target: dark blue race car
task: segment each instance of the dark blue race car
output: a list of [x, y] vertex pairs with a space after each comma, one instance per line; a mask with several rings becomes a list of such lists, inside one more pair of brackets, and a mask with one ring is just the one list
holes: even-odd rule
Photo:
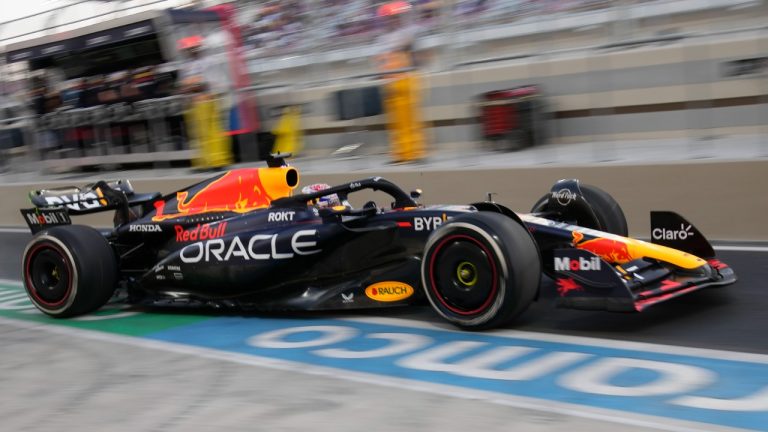
[[[33, 207], [21, 213], [35, 235], [23, 254], [23, 277], [26, 290], [36, 307], [52, 317], [70, 317], [92, 312], [111, 300], [160, 306], [205, 306], [269, 311], [378, 308], [428, 302], [440, 316], [465, 329], [482, 329], [505, 325], [523, 312], [538, 297], [542, 273], [555, 279], [559, 305], [572, 308], [638, 312], [654, 304], [707, 286], [731, 284], [736, 280], [733, 270], [715, 258], [712, 248], [699, 231], [683, 218], [671, 212], [652, 212], [652, 243], [628, 238], [626, 220], [617, 202], [601, 189], [570, 180], [558, 181], [529, 213], [516, 213], [498, 203], [487, 201], [463, 205], [420, 205], [418, 191], [408, 193], [380, 176], [299, 194], [293, 193], [299, 182], [299, 172], [279, 158], [269, 159], [269, 167], [234, 169], [170, 194], [136, 193], [127, 180], [101, 181], [85, 187], [31, 191]], [[114, 209], [114, 228], [108, 232], [71, 223], [70, 216]], [[390, 198], [385, 208], [371, 201], [357, 208], [348, 204], [349, 195], [378, 190]]]

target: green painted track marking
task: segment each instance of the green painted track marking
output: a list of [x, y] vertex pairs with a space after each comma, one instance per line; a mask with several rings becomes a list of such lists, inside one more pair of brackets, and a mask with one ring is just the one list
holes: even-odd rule
[[51, 318], [37, 310], [28, 299], [26, 293], [20, 285], [13, 285], [6, 283], [0, 283], [0, 317], [93, 330], [132, 336], [140, 336], [160, 331], [204, 321], [213, 318], [208, 316], [173, 312], [161, 313], [155, 312], [147, 313], [128, 308], [124, 305], [115, 304], [106, 306], [96, 312], [80, 318], [60, 319]]

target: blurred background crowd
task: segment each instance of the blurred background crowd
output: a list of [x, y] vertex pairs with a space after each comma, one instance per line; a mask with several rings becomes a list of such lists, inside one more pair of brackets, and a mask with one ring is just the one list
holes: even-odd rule
[[[424, 135], [414, 140], [433, 150], [481, 148], [488, 140], [503, 149], [518, 149], [545, 144], [670, 140], [768, 139], [768, 2], [763, 0], [306, 0], [40, 0], [38, 9], [22, 10], [0, 24], [0, 142], [4, 163], [17, 155], [29, 159], [69, 159], [65, 167], [77, 167], [83, 156], [101, 156], [91, 163], [112, 165], [142, 161], [188, 161], [196, 150], [188, 143], [202, 140], [198, 134], [213, 130], [231, 140], [236, 162], [263, 156], [263, 148], [246, 157], [243, 138], [266, 132], [290, 140], [289, 150], [338, 155], [367, 143], [386, 148], [408, 134]], [[170, 8], [180, 11], [217, 11], [215, 21], [196, 22], [188, 16], [141, 15]], [[107, 31], [118, 31], [146, 22], [152, 33], [109, 42]], [[65, 48], [66, 42], [98, 31], [105, 34], [77, 48]], [[148, 153], [154, 156], [110, 159], [111, 154]], [[398, 61], [381, 60], [381, 54], [404, 53]], [[401, 126], [393, 124], [393, 113], [404, 113]], [[199, 108], [193, 122], [189, 114], [193, 100]], [[195, 138], [197, 123], [206, 123]], [[391, 8], [400, 8], [393, 22]], [[134, 26], [127, 33], [144, 30]]]
[[101, 105], [121, 103], [131, 103], [146, 99], [150, 99], [170, 96], [174, 91], [174, 73], [158, 73], [157, 68], [150, 66], [130, 70], [75, 79], [67, 81], [58, 91], [50, 87], [44, 76], [37, 76], [32, 78], [31, 105], [33, 112], [38, 115], [50, 113], [62, 108], [88, 108]]
[[[243, 19], [246, 48], [260, 54], [271, 54], [305, 50], [320, 46], [330, 48], [369, 43], [386, 32], [386, 28], [378, 18], [377, 11], [388, 0], [273, 0], [264, 2], [254, 2], [253, 6], [244, 5]], [[491, 24], [512, 23], [544, 15], [576, 13], [610, 8], [614, 2], [607, 0], [460, 0], [453, 2], [441, 0], [416, 0], [412, 2], [414, 13], [412, 19], [421, 35], [452, 31], [458, 22], [464, 28], [478, 27]], [[304, 37], [307, 28], [311, 28], [311, 38]], [[649, 2], [659, 0], [643, 0]]]
[[[344, 47], [370, 45], [389, 31], [376, 11], [390, 0], [239, 0], [233, 3], [238, 9], [237, 17], [244, 49], [249, 58], [261, 58], [305, 53], [314, 49], [329, 50]], [[606, 0], [415, 0], [411, 2], [413, 10], [408, 16], [409, 23], [417, 30], [417, 37], [496, 25], [513, 25], [543, 18], [551, 20], [560, 16], [575, 15], [586, 12], [602, 11], [623, 6], [621, 2]], [[156, 68], [145, 67], [69, 81], [57, 80], [58, 96], [52, 94], [46, 79], [38, 76], [33, 78], [34, 110], [39, 115], [61, 106], [84, 107], [122, 99], [134, 100], [138, 97], [152, 97], [169, 94], [175, 77], [164, 74], [159, 78], [160, 86], [155, 85]], [[2, 96], [17, 94], [22, 84], [14, 80], [3, 80]], [[0, 29], [0, 41], [16, 41], [13, 31]], [[664, 0], [632, 0], [632, 4], [664, 3]], [[151, 6], [164, 6], [166, 2], [144, 1]], [[40, 103], [40, 93], [47, 93], [48, 103]], [[192, 1], [189, 6], [200, 7], [208, 3]], [[22, 24], [7, 20], [6, 27]], [[24, 32], [31, 34], [52, 33], [48, 32]]]

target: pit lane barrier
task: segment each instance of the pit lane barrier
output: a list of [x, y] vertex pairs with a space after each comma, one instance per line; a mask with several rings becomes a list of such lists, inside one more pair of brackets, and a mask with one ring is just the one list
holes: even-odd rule
[[[393, 181], [405, 190], [424, 189], [422, 204], [460, 204], [485, 200], [488, 192], [495, 192], [494, 200], [516, 211], [525, 212], [560, 178], [577, 178], [586, 183], [599, 186], [615, 197], [624, 210], [632, 236], [648, 239], [650, 232], [649, 210], [673, 210], [688, 217], [710, 240], [732, 241], [768, 241], [768, 231], [764, 218], [768, 211], [764, 188], [768, 181], [768, 160], [724, 161], [703, 160], [679, 162], [624, 165], [612, 164], [494, 168], [473, 167], [449, 168], [403, 166], [357, 172], [347, 169], [302, 172], [302, 185], [317, 183], [339, 184], [379, 175]], [[28, 192], [34, 189], [83, 185], [102, 176], [98, 174], [87, 179], [44, 181], [0, 185], [0, 196], [4, 199], [0, 211], [0, 226], [26, 226], [18, 210], [29, 207]], [[204, 179], [206, 174], [131, 180], [136, 191], [169, 193]], [[113, 212], [105, 212], [78, 217], [75, 222], [100, 227], [112, 226]], [[388, 204], [379, 192], [361, 192], [351, 196], [353, 205], [361, 205], [371, 199], [384, 207]], [[301, 170], [301, 160], [295, 164]]]

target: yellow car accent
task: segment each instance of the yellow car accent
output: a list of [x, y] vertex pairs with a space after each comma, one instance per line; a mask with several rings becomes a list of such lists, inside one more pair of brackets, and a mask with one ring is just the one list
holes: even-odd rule
[[403, 282], [395, 281], [384, 281], [373, 284], [367, 287], [365, 291], [366, 296], [374, 300], [381, 302], [392, 302], [402, 300], [412, 296], [415, 292], [413, 287]]
[[692, 269], [700, 267], [707, 264], [706, 260], [685, 252], [664, 246], [633, 239], [626, 239], [630, 250], [630, 254], [634, 256], [651, 258], [670, 263], [679, 267], [687, 269]]
[[457, 267], [456, 272], [458, 280], [464, 285], [468, 287], [472, 287], [477, 283], [478, 277], [476, 266], [468, 261], [465, 261], [460, 263]]
[[[587, 250], [599, 256], [606, 261], [613, 264], [622, 264], [640, 258], [650, 258], [662, 261], [687, 269], [693, 269], [708, 264], [705, 260], [689, 253], [663, 246], [596, 230], [577, 226], [566, 226], [565, 229], [572, 229], [572, 238], [577, 248]], [[552, 223], [550, 220], [529, 214], [520, 214], [521, 219], [527, 222], [545, 225]], [[586, 234], [595, 238], [588, 240], [583, 240]]]

